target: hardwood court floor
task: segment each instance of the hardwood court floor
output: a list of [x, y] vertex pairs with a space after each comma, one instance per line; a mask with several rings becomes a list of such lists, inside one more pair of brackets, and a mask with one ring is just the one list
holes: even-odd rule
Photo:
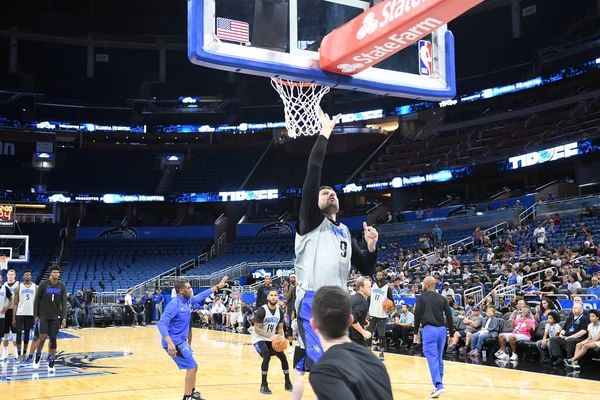
[[[30, 366], [20, 367], [10, 363], [3, 367], [0, 392], [11, 399], [181, 399], [184, 373], [178, 370], [160, 346], [160, 336], [155, 326], [135, 328], [86, 329], [68, 332], [81, 337], [59, 340], [59, 351], [65, 351], [54, 378], [49, 379], [45, 362], [38, 371], [38, 377], [34, 377]], [[447, 392], [440, 398], [451, 400], [526, 398], [537, 399], [598, 399], [598, 382], [594, 381], [446, 361], [445, 377]], [[249, 336], [198, 329], [194, 329], [193, 347], [199, 364], [197, 388], [209, 400], [234, 399], [239, 400], [264, 398], [259, 392], [261, 359], [251, 345]], [[396, 399], [426, 399], [432, 389], [425, 358], [387, 353], [385, 363], [390, 374]], [[273, 400], [291, 399], [291, 394], [283, 390], [283, 380], [279, 361], [273, 357], [269, 374], [269, 382], [273, 395], [266, 397]], [[313, 399], [313, 394], [307, 381], [304, 399]]]

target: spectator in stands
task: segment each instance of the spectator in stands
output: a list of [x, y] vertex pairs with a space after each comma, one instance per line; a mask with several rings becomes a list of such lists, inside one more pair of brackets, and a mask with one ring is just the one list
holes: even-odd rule
[[580, 236], [589, 237], [587, 236], [592, 236], [593, 232], [592, 231], [587, 225], [586, 223], [581, 223], [579, 230], [577, 234], [578, 238]]
[[542, 286], [538, 292], [540, 294], [545, 296], [557, 294], [558, 290], [555, 285], [554, 285], [550, 279], [546, 279], [544, 282], [544, 286]]
[[587, 328], [590, 322], [588, 317], [584, 314], [582, 305], [574, 302], [572, 309], [572, 315], [570, 315], [566, 321], [564, 326], [559, 335], [551, 338], [549, 343], [550, 343], [553, 365], [558, 366], [563, 364], [562, 354], [566, 348], [567, 354], [567, 359], [572, 359], [575, 353], [576, 344], [586, 339]]
[[493, 286], [497, 286], [501, 284], [504, 286], [507, 286], [510, 276], [510, 272], [508, 269], [504, 269], [503, 271], [503, 275], [502, 275], [496, 279], [493, 283]]
[[541, 222], [538, 222], [537, 227], [534, 231], [533, 233], [538, 250], [542, 248], [545, 244], [547, 239], [546, 236], [546, 231]]
[[544, 297], [536, 308], [536, 310], [535, 319], [537, 323], [544, 321], [548, 319], [548, 315], [553, 311], [554, 311], [554, 304]]
[[453, 352], [458, 351], [458, 344], [460, 339], [464, 339], [466, 344], [465, 351], [469, 349], [471, 345], [471, 340], [472, 334], [478, 331], [484, 323], [484, 319], [481, 315], [479, 306], [472, 306], [472, 314], [464, 319], [465, 329], [461, 331], [456, 331], [453, 336], [451, 340], [451, 346], [446, 350], [449, 352]]
[[546, 196], [546, 201], [553, 201], [557, 200], [557, 196], [555, 195], [551, 192], [549, 192], [547, 198]]
[[587, 294], [590, 295], [595, 295], [596, 299], [600, 299], [600, 286], [598, 286], [599, 281], [598, 277], [595, 276], [591, 278], [591, 282], [592, 286], [587, 289]]
[[542, 339], [536, 342], [536, 346], [541, 356], [541, 363], [549, 362], [552, 357], [551, 348], [549, 344], [551, 338], [559, 335], [561, 330], [560, 324], [560, 316], [555, 310], [551, 310], [547, 316], [547, 323], [544, 329], [544, 335]]
[[408, 286], [408, 284], [409, 283], [405, 282], [402, 284], [402, 288], [398, 291], [398, 295], [401, 296], [409, 296], [411, 295], [411, 291]]
[[488, 248], [485, 256], [485, 260], [486, 262], [490, 262], [494, 259], [495, 255], [493, 252], [492, 248]]
[[483, 244], [484, 233], [481, 231], [480, 227], [476, 227], [476, 228], [472, 236], [473, 236], [474, 240], [474, 244], [479, 245]]
[[527, 301], [536, 301], [540, 299], [538, 295], [539, 288], [533, 285], [533, 281], [529, 278], [526, 283], [526, 286], [522, 289], [524, 293], [524, 296]]
[[450, 296], [448, 295], [453, 296], [454, 294], [454, 292], [452, 288], [450, 288], [450, 286], [449, 282], [444, 282], [443, 287], [443, 291], [442, 289], [441, 294], [445, 297]]
[[504, 202], [503, 203], [500, 209], [503, 210], [508, 210], [509, 206], [508, 208], [508, 205], [506, 201]]
[[[501, 348], [501, 354], [496, 353], [498, 359], [510, 359], [512, 361], [518, 361], [518, 356], [516, 350], [517, 343], [521, 341], [529, 341], [535, 329], [535, 320], [532, 318], [531, 313], [528, 307], [523, 307], [521, 315], [517, 316], [514, 320], [510, 319], [513, 329], [512, 333], [504, 333], [499, 335], [499, 341]], [[512, 355], [509, 357], [506, 346], [506, 341], [508, 341], [512, 351]]]
[[443, 232], [442, 231], [437, 224], [435, 226], [432, 231], [432, 235], [434, 242], [434, 244], [440, 244], [442, 241]]
[[596, 258], [592, 258], [592, 259], [590, 262], [590, 264], [586, 272], [587, 272], [587, 275], [593, 276], [597, 274], [600, 270], [600, 266], [599, 266]]
[[387, 214], [386, 221], [384, 222], [388, 223], [392, 223], [394, 222], [393, 219], [392, 213], [388, 211]]
[[419, 242], [421, 246], [421, 249], [426, 253], [428, 253], [429, 252], [431, 247], [429, 239], [426, 234], [422, 234], [420, 238], [419, 237]]
[[392, 327], [392, 341], [390, 345], [393, 346], [400, 344], [399, 337], [400, 337], [403, 349], [410, 347], [409, 334], [414, 331], [414, 314], [409, 311], [409, 306], [406, 304], [402, 304], [400, 314], [396, 315], [393, 320]]
[[486, 311], [486, 317], [478, 331], [474, 332], [471, 337], [471, 346], [472, 350], [467, 354], [470, 356], [477, 357], [481, 354], [482, 348], [487, 339], [498, 339], [500, 320], [495, 317], [495, 309], [489, 306]]
[[211, 322], [215, 325], [217, 326], [214, 327], [219, 328], [223, 323], [223, 313], [226, 313], [226, 308], [222, 303], [221, 299], [219, 297], [214, 303], [211, 310], [210, 317]]
[[266, 304], [267, 304], [267, 300], [268, 294], [270, 290], [272, 287], [272, 279], [270, 275], [266, 275], [268, 276], [265, 276], [263, 284], [258, 287], [257, 292], [257, 297], [256, 299], [257, 307], [261, 307]]
[[577, 343], [575, 354], [572, 358], [565, 360], [565, 364], [567, 368], [579, 369], [578, 360], [582, 358], [589, 350], [600, 348], [600, 310], [590, 310], [589, 314], [590, 318], [590, 322], [587, 329], [588, 335], [587, 339], [581, 342]]
[[415, 297], [420, 294], [421, 294], [421, 288], [417, 285], [413, 285], [412, 288], [412, 295]]
[[521, 205], [520, 200], [516, 200], [514, 204], [514, 208], [523, 208], [522, 203]]
[[424, 213], [420, 206], [415, 214], [416, 219], [419, 220], [423, 220], [424, 218]]
[[427, 212], [425, 214], [425, 219], [430, 219], [434, 218], [434, 213], [431, 208], [428, 208]]
[[511, 271], [510, 275], [508, 279], [508, 285], [511, 286], [515, 286], [520, 287], [522, 283], [522, 276], [518, 274], [518, 272], [516, 268], [512, 268]]
[[462, 280], [466, 282], [466, 280], [470, 278], [471, 277], [471, 273], [469, 271], [467, 267], [464, 267], [462, 276]]
[[566, 232], [565, 239], [572, 238], [576, 238], [577, 236], [577, 229], [575, 224], [572, 224], [570, 230]]
[[465, 304], [466, 302], [465, 311], [465, 317], [467, 317], [471, 316], [473, 312], [473, 308], [475, 307], [475, 300], [473, 296], [470, 295], [466, 297], [466, 299]]

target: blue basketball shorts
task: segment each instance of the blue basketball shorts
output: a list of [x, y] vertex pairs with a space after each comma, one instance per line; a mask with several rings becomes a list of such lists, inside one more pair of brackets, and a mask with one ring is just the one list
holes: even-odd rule
[[[177, 365], [180, 370], [187, 370], [192, 369], [197, 367], [198, 365], [195, 359], [194, 359], [192, 350], [190, 346], [187, 342], [183, 342], [177, 345], [176, 344], [177, 353], [176, 357], [173, 358], [173, 360]], [[168, 349], [164, 348], [167, 353], [168, 353]]]
[[307, 291], [304, 297], [299, 304], [297, 321], [298, 323], [298, 332], [300, 336], [300, 345], [296, 347], [294, 357], [294, 368], [299, 371], [304, 372], [308, 372], [315, 363], [320, 359], [323, 354], [321, 343], [319, 337], [310, 324], [310, 320], [312, 316], [312, 303], [315, 293], [314, 291]]

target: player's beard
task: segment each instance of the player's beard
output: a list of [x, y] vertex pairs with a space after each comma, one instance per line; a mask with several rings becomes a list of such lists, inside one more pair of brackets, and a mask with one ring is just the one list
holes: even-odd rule
[[324, 207], [321, 210], [324, 215], [328, 217], [332, 216], [338, 213], [339, 211], [339, 206], [337, 203], [333, 202], [334, 203], [329, 203]]

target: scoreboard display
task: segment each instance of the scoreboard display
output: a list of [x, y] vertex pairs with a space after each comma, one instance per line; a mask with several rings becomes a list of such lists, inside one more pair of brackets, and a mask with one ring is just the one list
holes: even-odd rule
[[0, 227], [14, 227], [15, 223], [15, 206], [6, 204], [0, 204]]

